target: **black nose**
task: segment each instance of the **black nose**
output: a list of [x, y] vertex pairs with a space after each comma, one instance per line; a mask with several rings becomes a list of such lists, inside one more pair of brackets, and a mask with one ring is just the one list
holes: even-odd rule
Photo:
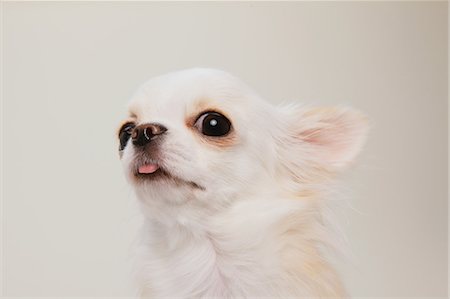
[[132, 141], [134, 145], [139, 146], [143, 146], [147, 144], [152, 140], [153, 140], [167, 131], [167, 128], [160, 124], [154, 123], [149, 123], [147, 124], [142, 124], [135, 127], [131, 135]]

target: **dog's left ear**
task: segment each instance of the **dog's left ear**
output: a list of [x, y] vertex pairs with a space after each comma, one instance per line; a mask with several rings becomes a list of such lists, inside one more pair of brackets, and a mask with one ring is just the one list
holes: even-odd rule
[[311, 159], [322, 167], [332, 170], [340, 170], [346, 167], [357, 155], [365, 142], [369, 125], [367, 117], [359, 111], [349, 108], [333, 108], [302, 108], [290, 109], [289, 116], [284, 120], [287, 120], [289, 143], [298, 149], [298, 154], [303, 156], [303, 160]]

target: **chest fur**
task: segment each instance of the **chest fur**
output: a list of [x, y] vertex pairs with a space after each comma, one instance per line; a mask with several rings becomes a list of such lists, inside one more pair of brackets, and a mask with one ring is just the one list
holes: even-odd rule
[[147, 230], [146, 242], [139, 260], [141, 286], [143, 295], [156, 298], [163, 297], [195, 298], [208, 297], [234, 298], [265, 297], [323, 297], [327, 296], [344, 297], [345, 293], [338, 277], [321, 253], [319, 248], [324, 237], [316, 222], [303, 208], [294, 213], [274, 209], [258, 211], [254, 210], [250, 213], [226, 215], [209, 220], [204, 230], [193, 235], [192, 231], [178, 227], [163, 231]]

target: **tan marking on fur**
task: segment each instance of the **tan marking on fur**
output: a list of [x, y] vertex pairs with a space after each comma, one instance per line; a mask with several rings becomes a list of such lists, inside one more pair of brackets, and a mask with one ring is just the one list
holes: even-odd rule
[[324, 257], [319, 249], [320, 243], [315, 240], [314, 229], [314, 225], [320, 225], [315, 217], [310, 215], [294, 214], [282, 221], [279, 225], [281, 233], [281, 244], [284, 244], [280, 255], [282, 267], [289, 273], [292, 279], [305, 283], [309, 286], [311, 292], [318, 298], [348, 298], [345, 289], [337, 273]]
[[210, 145], [212, 145], [218, 148], [228, 148], [233, 146], [237, 144], [237, 139], [236, 134], [232, 131], [229, 132], [226, 136], [220, 137], [213, 137], [201, 135], [198, 131], [195, 135], [200, 137], [201, 141], [202, 141]]
[[315, 190], [305, 189], [300, 191], [295, 194], [295, 197], [299, 199], [305, 199], [309, 200], [317, 197], [319, 193], [319, 192]]
[[128, 107], [129, 118], [134, 118], [132, 119], [138, 120], [140, 117], [140, 112], [142, 108], [138, 106], [141, 105], [137, 102], [131, 102]]
[[191, 113], [200, 113], [204, 111], [213, 110], [212, 107], [216, 107], [215, 103], [210, 99], [205, 98], [201, 98], [196, 101], [192, 107], [192, 109]]
[[[237, 135], [234, 129], [233, 123], [231, 119], [227, 114], [227, 113], [213, 105], [210, 100], [204, 99], [199, 99], [194, 105], [195, 109], [186, 116], [185, 123], [186, 125], [201, 142], [211, 145], [217, 148], [228, 148], [233, 146], [237, 144], [238, 140]], [[199, 132], [195, 126], [195, 123], [197, 120], [203, 113], [208, 111], [220, 113], [229, 119], [231, 123], [230, 131], [227, 135], [219, 137], [206, 136]]]
[[306, 184], [320, 184], [326, 181], [331, 180], [336, 177], [336, 172], [328, 169], [319, 165], [314, 165], [310, 165], [303, 167], [301, 175], [297, 172], [293, 171], [289, 171], [291, 177], [295, 182], [303, 185]]

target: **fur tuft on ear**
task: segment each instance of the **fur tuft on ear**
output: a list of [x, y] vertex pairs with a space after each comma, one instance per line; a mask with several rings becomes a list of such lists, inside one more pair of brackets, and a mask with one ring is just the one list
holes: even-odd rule
[[349, 108], [327, 107], [306, 108], [294, 107], [285, 107], [284, 112], [290, 115], [285, 120], [284, 126], [288, 125], [288, 137], [290, 146], [296, 147], [301, 160], [313, 162], [314, 164], [329, 170], [340, 170], [348, 166], [354, 159], [362, 147], [366, 139], [368, 128], [368, 120], [366, 116], [359, 111]]

